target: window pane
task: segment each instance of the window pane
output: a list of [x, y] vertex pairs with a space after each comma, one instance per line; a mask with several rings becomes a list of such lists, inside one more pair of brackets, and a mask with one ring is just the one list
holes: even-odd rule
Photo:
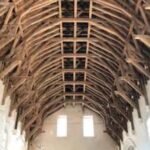
[[57, 137], [66, 137], [67, 135], [67, 117], [68, 116], [62, 115], [58, 117], [57, 122]]
[[83, 136], [86, 137], [94, 137], [94, 129], [93, 116], [84, 116], [83, 119]]

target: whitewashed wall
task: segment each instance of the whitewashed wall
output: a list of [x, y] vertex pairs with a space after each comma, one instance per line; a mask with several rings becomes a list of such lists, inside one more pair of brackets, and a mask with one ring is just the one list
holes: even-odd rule
[[[148, 106], [145, 104], [145, 100], [144, 97], [141, 96], [139, 100], [141, 113], [142, 114], [142, 118], [139, 118], [136, 110], [134, 110], [133, 115], [134, 122], [135, 128], [134, 132], [131, 127], [131, 123], [129, 121], [128, 123], [128, 127], [129, 133], [123, 132], [123, 142], [121, 142], [121, 149], [124, 150], [150, 150], [150, 138], [148, 134], [147, 121], [149, 117], [150, 119], [150, 106]], [[149, 102], [150, 104], [150, 81], [149, 81], [146, 87], [148, 95]], [[130, 148], [133, 147], [133, 149]]]
[[[74, 106], [76, 107], [71, 106], [67, 106], [67, 107], [62, 109], [46, 119], [44, 123], [43, 130], [44, 132], [37, 137], [30, 148], [30, 150], [116, 150], [116, 146], [112, 139], [111, 139], [107, 133], [104, 133], [105, 127], [103, 120], [101, 120], [99, 116], [98, 116], [94, 113], [86, 109], [84, 113], [83, 112], [80, 106]], [[83, 115], [93, 115], [94, 119], [95, 138], [87, 138], [83, 137], [83, 132], [82, 128], [83, 124], [82, 121]], [[68, 121], [68, 136], [64, 138], [56, 137], [56, 127], [57, 117], [60, 115], [67, 115]]]
[[10, 98], [8, 97], [6, 98], [5, 103], [4, 105], [1, 105], [2, 101], [3, 94], [4, 88], [4, 86], [1, 80], [0, 82], [0, 150], [27, 150], [28, 143], [26, 142], [25, 141], [25, 134], [24, 132], [21, 136], [20, 130], [21, 132], [21, 124], [19, 123], [18, 129], [15, 130], [14, 128], [16, 116], [16, 112], [14, 111], [13, 111], [11, 116], [10, 117], [8, 116], [10, 103]]

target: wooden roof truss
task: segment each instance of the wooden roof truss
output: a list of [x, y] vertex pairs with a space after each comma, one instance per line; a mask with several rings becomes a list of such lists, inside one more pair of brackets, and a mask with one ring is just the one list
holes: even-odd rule
[[7, 95], [11, 95], [11, 103], [10, 114], [15, 108], [17, 112], [16, 128], [18, 121], [22, 121], [22, 130], [26, 130], [27, 139], [31, 140], [40, 133], [43, 122], [45, 118], [54, 112], [63, 107], [68, 103], [81, 103], [83, 107], [87, 107], [102, 117], [105, 121], [107, 131], [114, 140], [119, 144], [120, 139], [122, 139], [122, 131], [127, 129], [127, 122], [129, 119], [132, 123], [132, 109], [136, 108], [140, 117], [138, 100], [140, 95], [144, 96], [148, 105], [147, 94], [145, 88], [146, 81], [150, 78], [150, 41], [149, 35], [150, 31], [150, 13], [149, 9], [150, 4], [150, 0], [134, 0], [130, 1], [114, 0], [21, 0], [1, 0], [0, 5], [0, 77], [4, 82], [5, 86], [4, 99]]

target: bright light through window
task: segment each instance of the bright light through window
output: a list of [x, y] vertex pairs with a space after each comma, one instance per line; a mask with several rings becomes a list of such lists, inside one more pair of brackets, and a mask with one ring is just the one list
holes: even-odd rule
[[65, 115], [60, 115], [59, 117], [58, 115], [57, 124], [57, 137], [66, 137], [67, 135], [67, 116]]
[[147, 121], [148, 134], [150, 138], [150, 117]]
[[93, 116], [83, 116], [83, 136], [86, 137], [94, 137], [94, 129]]

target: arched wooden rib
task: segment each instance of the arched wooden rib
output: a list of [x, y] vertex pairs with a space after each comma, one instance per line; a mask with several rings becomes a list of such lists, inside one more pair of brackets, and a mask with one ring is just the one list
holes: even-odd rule
[[122, 91], [115, 91], [115, 94], [120, 96], [126, 101], [134, 108], [138, 108], [137, 107], [133, 101], [132, 103], [132, 99], [131, 99]]
[[[104, 55], [106, 55], [107, 52], [107, 55], [108, 55], [109, 52], [111, 58], [111, 55], [114, 56], [114, 59], [115, 57], [118, 61], [119, 59], [119, 58], [116, 54], [105, 47], [102, 46], [96, 43], [92, 42], [89, 43], [92, 44], [90, 47], [92, 47], [90, 48], [94, 50], [94, 48], [95, 46], [95, 50], [98, 54], [97, 50], [98, 51], [99, 48], [100, 50], [104, 51]], [[101, 51], [98, 53], [103, 53]], [[93, 44], [94, 46], [93, 48], [92, 46]], [[97, 49], [96, 50], [96, 48], [97, 48]], [[91, 51], [92, 51], [93, 50], [91, 50]], [[108, 57], [108, 56], [107, 56], [107, 57]]]
[[14, 84], [14, 85], [10, 90], [9, 88], [9, 93], [10, 95], [15, 92], [15, 90], [19, 88], [23, 83], [24, 85], [24, 82], [28, 79], [26, 78], [22, 78], [18, 81], [16, 82], [18, 83]]
[[46, 105], [40, 110], [39, 115], [42, 117], [46, 110], [49, 108], [53, 105], [59, 103], [63, 100], [63, 96], [61, 96], [57, 98], [50, 101], [49, 104]]
[[[59, 49], [60, 45], [59, 44], [61, 43], [58, 42], [56, 43], [51, 44], [53, 45], [48, 45], [50, 46], [43, 48], [45, 49], [41, 49], [38, 53], [38, 50], [33, 56], [32, 54], [32, 58], [30, 62], [32, 64], [35, 60], [36, 59], [39, 57], [39, 58], [46, 54], [46, 55], [51, 54], [52, 54], [53, 51], [55, 52], [54, 54], [56, 53], [55, 51], [58, 46]], [[58, 49], [57, 54], [59, 51]], [[51, 56], [52, 58], [53, 55]], [[42, 50], [42, 51], [41, 52], [41, 50]], [[42, 54], [42, 52], [43, 52], [43, 53]]]
[[110, 74], [114, 77], [112, 78], [116, 78], [116, 74], [115, 71], [110, 68], [110, 66], [106, 65], [103, 60], [96, 61], [95, 59], [91, 58], [90, 58], [89, 62], [91, 63], [89, 64], [94, 64], [98, 67], [96, 68], [101, 68], [102, 69], [103, 68], [107, 70], [109, 73], [110, 71]]
[[131, 81], [130, 77], [123, 76], [125, 77], [120, 77], [119, 80], [123, 81], [130, 85], [134, 90], [142, 96], [143, 95], [145, 94], [141, 91], [141, 90], [135, 83]]
[[105, 108], [101, 107], [103, 106], [101, 105], [96, 101], [85, 95], [85, 99], [94, 104], [96, 105], [94, 106], [98, 106], [102, 111], [105, 117], [106, 113]]
[[20, 65], [21, 65], [21, 61], [20, 60], [16, 60], [10, 64], [7, 68], [4, 69], [6, 70], [2, 70], [4, 71], [0, 73], [0, 78], [2, 79], [12, 71], [12, 70]]
[[12, 106], [12, 110], [17, 109], [22, 105], [24, 105], [27, 101], [28, 103], [29, 99], [36, 93], [33, 91], [29, 91], [28, 94], [24, 95], [24, 98], [23, 96], [21, 100], [20, 98], [20, 101], [14, 105]]
[[59, 73], [54, 75], [55, 76], [51, 76], [47, 77], [47, 79], [39, 85], [37, 89], [39, 89], [39, 90], [46, 86], [48, 84], [56, 78], [60, 77], [61, 73], [60, 71]]
[[105, 32], [109, 32], [108, 33], [113, 35], [120, 39], [121, 42], [125, 42], [126, 41], [122, 38], [124, 37], [121, 37], [118, 33], [111, 29], [109, 29], [93, 21], [90, 21], [90, 24], [94, 26], [95, 26], [101, 30], [104, 30]]
[[[49, 72], [48, 69], [46, 73], [46, 70], [44, 73], [40, 74], [38, 75], [40, 76], [35, 76], [34, 79], [33, 84], [35, 84], [35, 85], [42, 82], [42, 79], [47, 77], [48, 78], [52, 77], [51, 76], [51, 75], [55, 77], [56, 77], [55, 74], [56, 73], [60, 78], [61, 74], [57, 73], [60, 71], [61, 71], [61, 70], [60, 66], [56, 66], [54, 67], [49, 69]], [[57, 64], [56, 63], [56, 65], [57, 65]]]
[[31, 105], [31, 107], [30, 107], [24, 111], [22, 115], [20, 117], [19, 115], [19, 120], [22, 121], [25, 117], [26, 116], [30, 114], [32, 111], [33, 113], [35, 109], [35, 105]]
[[150, 72], [149, 72], [144, 68], [140, 65], [134, 60], [130, 58], [127, 58], [127, 62], [130, 64], [131, 64], [136, 68], [138, 68], [136, 69], [140, 71], [138, 72], [140, 72], [146, 76], [146, 77], [150, 78]]
[[104, 103], [102, 104], [107, 105], [108, 104], [108, 100], [105, 100], [103, 96], [104, 95], [98, 95], [97, 93], [86, 87], [86, 95], [88, 96], [92, 95], [93, 99], [97, 99], [96, 100], [100, 102], [98, 103]]
[[116, 100], [114, 100], [114, 106], [116, 110], [117, 111], [123, 116], [125, 117], [123, 118], [127, 118], [125, 119], [131, 121], [131, 118], [130, 118], [124, 113], [120, 107], [116, 102]]
[[130, 13], [129, 13], [124, 9], [118, 5], [115, 1], [107, 2], [103, 0], [94, 0], [92, 1], [103, 5], [109, 7], [109, 8], [114, 10], [118, 12], [123, 14], [124, 15], [125, 15], [130, 18], [132, 17]]
[[140, 41], [144, 43], [144, 44], [150, 48], [150, 36], [148, 35], [135, 35], [135, 39]]
[[8, 12], [10, 7], [11, 7], [12, 4], [8, 2], [9, 3], [3, 2], [1, 2], [0, 7], [1, 5], [0, 10], [0, 16], [2, 16], [7, 12]]
[[42, 119], [44, 119], [48, 117], [50, 115], [63, 108], [64, 106], [64, 104], [60, 104], [55, 107], [49, 110], [44, 114], [43, 115]]
[[[14, 5], [11, 5], [6, 17], [3, 25], [2, 30], [4, 30], [8, 24], [10, 19], [12, 16], [13, 11], [14, 9]], [[5, 8], [5, 10], [6, 10], [6, 9]]]
[[105, 84], [101, 84], [98, 80], [97, 83], [94, 79], [90, 79], [89, 75], [87, 81], [90, 81], [88, 82], [92, 84], [90, 85], [95, 85], [100, 87], [105, 90], [105, 91], [109, 93], [110, 90], [111, 92], [111, 87], [106, 87], [106, 85]]
[[54, 88], [49, 92], [50, 91], [46, 91], [40, 98], [40, 101], [44, 100], [43, 101], [46, 99], [48, 99], [49, 96], [54, 92], [56, 92], [56, 91], [61, 89], [62, 87], [62, 85], [60, 85]]
[[30, 125], [36, 121], [38, 117], [38, 115], [34, 115], [34, 116], [28, 123], [23, 126], [22, 131], [27, 130], [30, 126]]
[[[38, 100], [38, 101], [41, 106], [41, 107], [47, 103], [51, 101], [57, 96], [59, 96], [63, 94], [63, 89], [62, 88], [59, 90], [55, 91], [47, 98], [43, 99], [43, 101]], [[55, 95], [55, 93], [56, 93], [56, 94]]]
[[42, 133], [42, 126], [40, 125], [36, 125], [38, 126], [34, 126], [36, 127], [29, 133], [28, 134], [26, 137], [26, 140], [29, 141], [34, 140], [36, 134], [37, 135], [40, 133]]
[[114, 79], [112, 75], [110, 75], [108, 71], [107, 71], [103, 68], [101, 68], [97, 66], [94, 67], [94, 64], [93, 64], [89, 62], [89, 69], [92, 71], [90, 72], [94, 74], [94, 75], [98, 77], [100, 75], [101, 78], [104, 78], [102, 79], [106, 81], [111, 85], [112, 84]]
[[96, 89], [89, 85], [86, 85], [87, 87], [88, 88], [94, 92], [102, 96], [105, 101], [108, 102], [108, 96], [107, 98], [108, 94], [107, 96], [103, 93], [101, 92], [103, 91], [98, 91], [100, 90]]
[[145, 7], [146, 10], [150, 10], [150, 5], [148, 4], [146, 4]]
[[85, 103], [83, 105], [89, 109], [97, 114], [103, 118], [104, 118], [104, 115], [99, 111], [98, 111], [89, 105]]
[[39, 9], [43, 9], [42, 8], [52, 4], [53, 3], [57, 2], [57, 0], [52, 0], [50, 1], [45, 0], [41, 1], [36, 1], [38, 2], [31, 4], [33, 5], [29, 7], [29, 9], [23, 12], [20, 19], [22, 20], [23, 19], [30, 13], [33, 13], [31, 12], [35, 11]]

